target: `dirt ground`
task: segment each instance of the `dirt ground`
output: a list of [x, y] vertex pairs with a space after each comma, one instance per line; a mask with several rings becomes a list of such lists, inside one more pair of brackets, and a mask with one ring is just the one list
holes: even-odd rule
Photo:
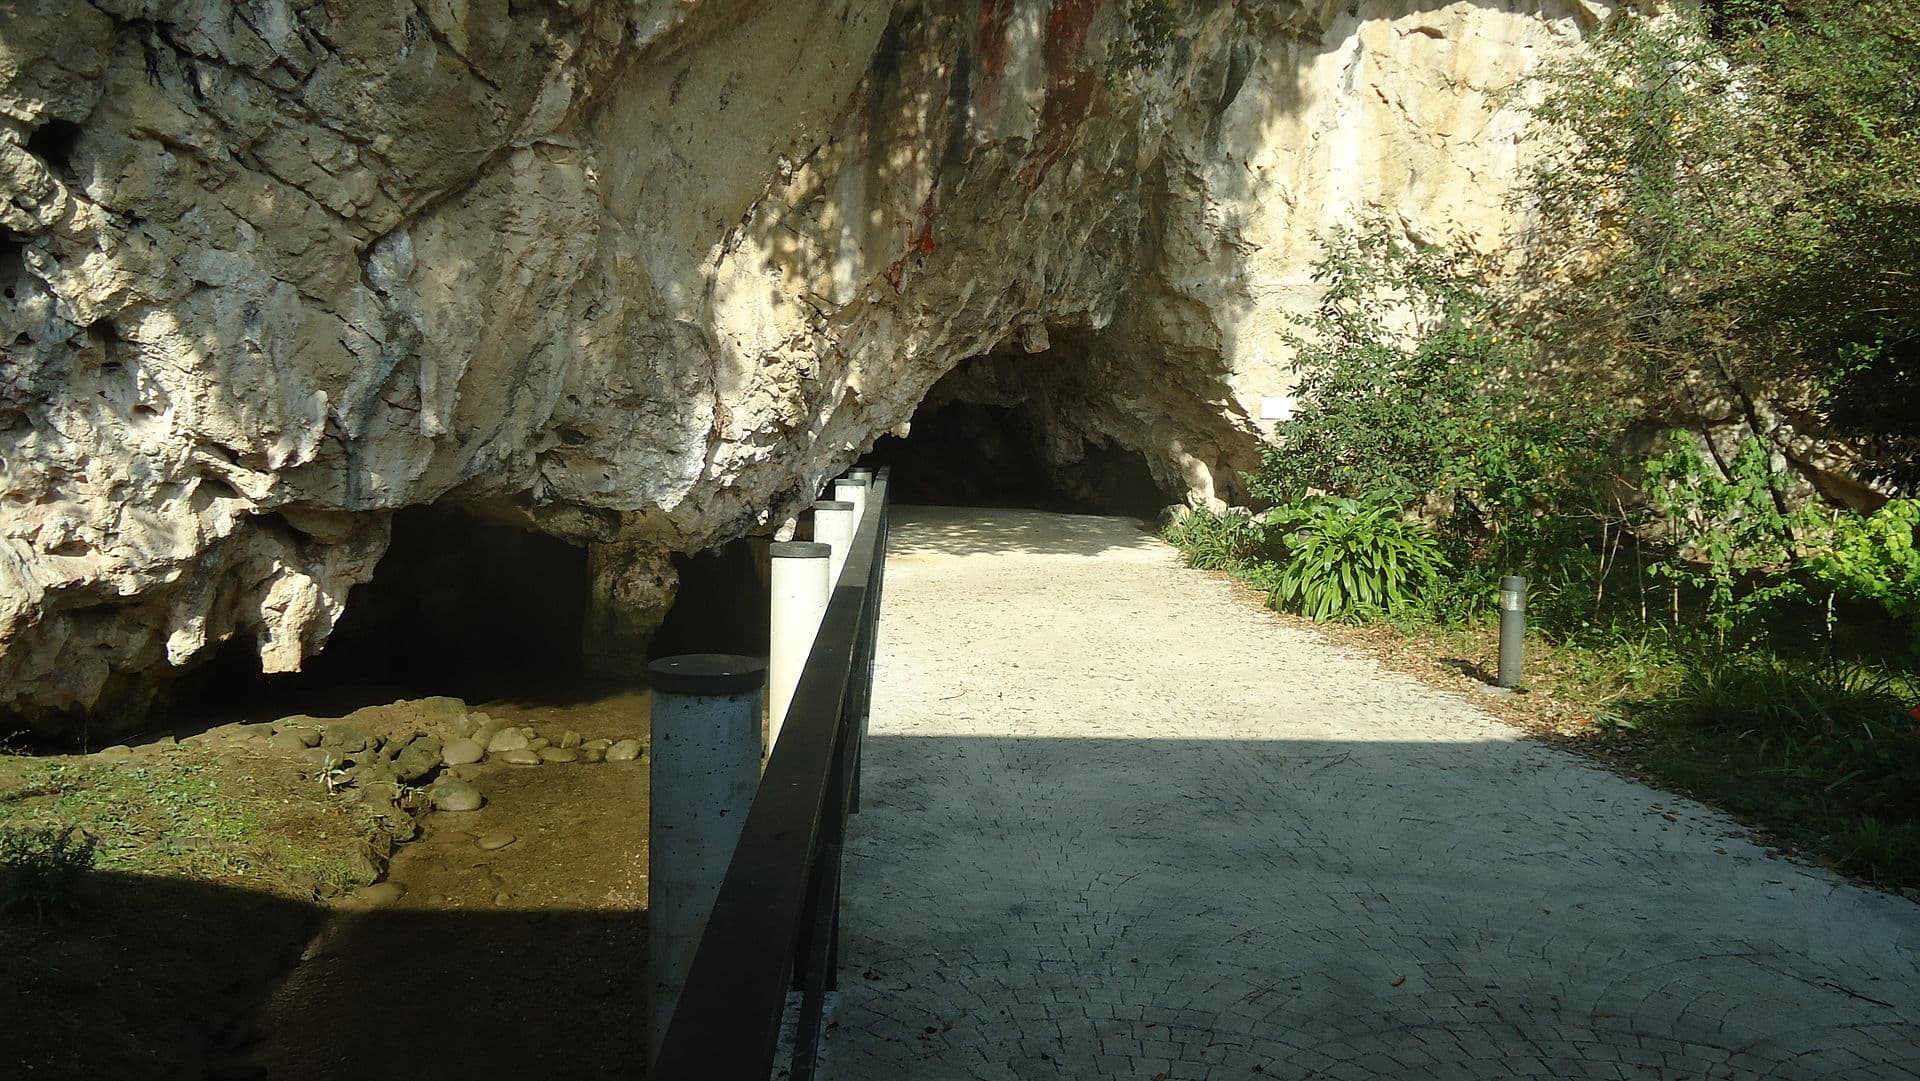
[[[406, 892], [387, 908], [341, 914], [277, 991], [259, 1021], [258, 1061], [275, 1080], [381, 1076], [430, 1062], [436, 1074], [468, 1079], [633, 1076], [645, 1053], [647, 772], [644, 762], [523, 766], [487, 762], [471, 775], [488, 800], [480, 811], [427, 815], [422, 838], [397, 852], [386, 879]], [[589, 738], [645, 738], [647, 711], [644, 693], [573, 705], [529, 709], [491, 702], [481, 709], [541, 729], [571, 727]]]
[[[99, 839], [93, 862], [44, 914], [27, 904], [0, 915], [0, 1078], [375, 1078], [426, 1068], [464, 1078], [631, 1076], [645, 1048], [647, 761], [547, 762], [531, 767], [489, 759], [458, 769], [486, 798], [475, 812], [427, 811], [424, 799], [403, 799], [379, 818], [372, 804], [327, 783], [320, 749], [270, 743], [270, 726], [257, 722], [156, 737], [98, 755], [0, 755], [0, 828], [79, 824]], [[647, 739], [645, 691], [595, 690], [543, 702], [491, 701], [470, 708], [555, 741], [567, 730], [586, 740]], [[354, 728], [404, 742], [406, 725], [377, 710], [354, 715]]]

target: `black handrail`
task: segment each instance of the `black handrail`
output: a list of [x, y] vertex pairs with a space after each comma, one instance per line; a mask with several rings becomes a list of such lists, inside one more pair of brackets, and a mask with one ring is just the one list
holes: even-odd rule
[[837, 984], [841, 850], [847, 814], [857, 811], [859, 766], [866, 725], [888, 532], [888, 470], [883, 468], [873, 478], [863, 516], [790, 705], [650, 1074], [654, 1081], [766, 1081], [771, 1074], [789, 989], [801, 991], [801, 1005], [791, 1077], [807, 1081], [814, 1075], [826, 993]]

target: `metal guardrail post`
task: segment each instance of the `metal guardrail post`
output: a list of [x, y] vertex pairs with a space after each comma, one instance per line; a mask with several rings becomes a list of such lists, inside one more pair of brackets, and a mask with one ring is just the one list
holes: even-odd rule
[[860, 671], [855, 681], [857, 689], [854, 697], [857, 711], [851, 719], [853, 745], [849, 767], [847, 809], [849, 814], [859, 814], [861, 809], [861, 788], [864, 746], [869, 725], [877, 648], [878, 626], [883, 597], [884, 569], [888, 540], [889, 509], [883, 502], [876, 510], [876, 555], [870, 571], [869, 594], [859, 653]]
[[871, 514], [859, 521], [844, 573], [837, 583], [792, 697], [779, 742], [772, 750], [686, 978], [679, 1006], [659, 1047], [651, 1076], [658, 1081], [766, 1081], [772, 1070], [790, 991], [799, 989], [796, 1047], [790, 1075], [796, 1081], [812, 1078], [822, 1031], [825, 995], [837, 984], [842, 848], [848, 813], [857, 794], [860, 750], [867, 716], [886, 550], [888, 472], [882, 469], [871, 483]]
[[748, 814], [760, 774], [760, 707], [767, 666], [760, 659], [727, 655], [701, 654], [664, 658], [650, 664], [651, 725], [649, 873], [649, 1060], [658, 1054]]
[[813, 503], [812, 540], [830, 546], [829, 590], [838, 583], [841, 572], [849, 555], [858, 524], [855, 505], [851, 501], [824, 500]]
[[856, 529], [865, 521], [865, 511], [869, 493], [869, 481], [864, 478], [847, 477], [834, 482], [834, 500], [854, 503]]
[[831, 546], [816, 542], [787, 542], [770, 544], [770, 595], [768, 749], [776, 745], [796, 688], [812, 648], [831, 595]]

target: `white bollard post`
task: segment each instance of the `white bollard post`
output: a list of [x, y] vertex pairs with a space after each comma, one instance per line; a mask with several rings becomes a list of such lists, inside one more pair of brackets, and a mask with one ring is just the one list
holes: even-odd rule
[[812, 541], [828, 544], [831, 549], [829, 575], [829, 593], [837, 586], [841, 572], [850, 551], [857, 525], [855, 504], [849, 501], [824, 500], [813, 503], [813, 524]]
[[863, 519], [868, 491], [868, 479], [842, 478], [834, 483], [834, 500], [839, 501], [854, 502], [855, 510], [854, 518], [856, 531]]
[[777, 745], [779, 733], [832, 592], [830, 582], [831, 550], [828, 544], [815, 542], [787, 542], [770, 544], [771, 586], [768, 674], [769, 678], [768, 749]]
[[757, 658], [712, 654], [667, 657], [648, 665], [651, 703], [649, 889], [650, 1061], [658, 1052], [749, 811], [759, 778], [760, 706], [767, 673], [765, 664]]

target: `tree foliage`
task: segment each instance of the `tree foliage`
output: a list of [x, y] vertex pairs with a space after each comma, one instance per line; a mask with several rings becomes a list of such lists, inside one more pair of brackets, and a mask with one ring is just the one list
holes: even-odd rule
[[1906, 3], [1811, 0], [1790, 7], [1770, 0], [1726, 0], [1703, 20], [1620, 18], [1595, 38], [1593, 50], [1538, 74], [1540, 133], [1551, 148], [1518, 198], [1535, 217], [1516, 305], [1533, 324], [1550, 328], [1557, 352], [1605, 368], [1652, 413], [1707, 414], [1730, 407], [1767, 432], [1769, 400], [1801, 423], [1855, 440], [1870, 478], [1900, 487], [1920, 484], [1920, 378], [1920, 131], [1920, 13]]

